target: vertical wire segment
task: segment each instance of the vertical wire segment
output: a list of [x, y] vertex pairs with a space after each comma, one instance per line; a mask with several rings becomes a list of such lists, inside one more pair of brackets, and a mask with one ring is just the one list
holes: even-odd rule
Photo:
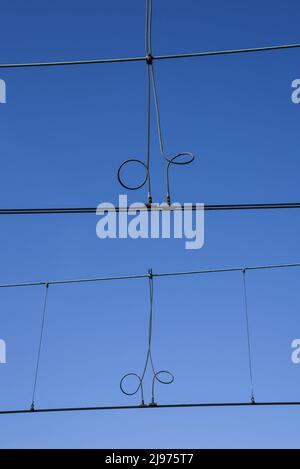
[[[121, 186], [129, 190], [137, 190], [143, 187], [147, 182], [148, 191], [147, 206], [151, 208], [152, 201], [150, 168], [151, 148], [151, 76], [150, 69], [152, 62], [152, 0], [146, 0], [145, 30], [145, 49], [147, 69], [147, 120], [147, 133], [146, 156], [146, 164], [143, 160], [135, 158], [130, 158], [124, 161], [118, 168], [117, 177]], [[140, 165], [145, 168], [145, 174], [144, 178], [140, 183], [133, 185], [126, 184], [122, 175], [122, 171], [125, 166], [131, 163]]]
[[156, 117], [156, 121], [160, 151], [163, 158], [167, 163], [166, 172], [166, 201], [168, 205], [171, 205], [170, 182], [169, 172], [171, 164], [178, 165], [186, 165], [192, 163], [196, 156], [190, 152], [180, 152], [171, 157], [166, 154], [164, 147], [162, 131], [157, 88], [152, 53], [152, 0], [146, 0], [146, 57], [148, 69], [148, 77], [150, 72], [150, 76], [152, 83]]
[[145, 50], [147, 69], [147, 171], [148, 193], [148, 206], [151, 206], [152, 202], [151, 185], [150, 165], [151, 149], [151, 75], [150, 70], [152, 62], [152, 0], [146, 0], [145, 28]]
[[152, 55], [152, 0], [146, 0], [146, 6], [145, 27], [145, 47], [146, 57], [151, 57]]
[[36, 388], [37, 384], [41, 353], [43, 340], [45, 323], [47, 304], [48, 295], [49, 287], [49, 283], [45, 283], [45, 291], [43, 307], [42, 314], [42, 319], [40, 335], [39, 342], [37, 358], [34, 380], [33, 391], [32, 396], [31, 411], [35, 411], [35, 400]]
[[150, 68], [148, 64], [147, 65], [147, 154], [146, 167], [147, 175], [148, 197], [148, 207], [150, 207], [152, 203], [151, 182], [150, 166], [151, 148], [151, 81]]
[[[152, 355], [152, 343], [153, 321], [153, 298], [154, 294], [153, 285], [153, 276], [152, 269], [149, 269], [148, 273], [149, 295], [149, 309], [148, 332], [148, 344], [145, 362], [141, 376], [136, 373], [128, 373], [123, 376], [120, 382], [120, 388], [123, 393], [129, 396], [135, 395], [140, 389], [141, 393], [141, 406], [145, 406], [144, 391], [143, 384], [149, 362], [153, 375], [152, 382], [151, 401], [149, 406], [157, 406], [155, 398], [155, 380], [162, 384], [171, 384], [174, 380], [174, 376], [170, 371], [164, 370], [156, 371]], [[138, 386], [133, 392], [129, 392], [125, 390], [124, 385], [124, 380], [129, 377], [133, 377], [137, 378], [138, 382]], [[169, 377], [163, 379], [160, 375], [166, 375]]]
[[243, 281], [244, 304], [245, 319], [246, 325], [247, 340], [248, 356], [249, 375], [251, 390], [251, 400], [252, 404], [255, 404], [254, 388], [253, 379], [252, 355], [251, 345], [250, 332], [249, 320], [248, 307], [248, 297], [247, 293], [246, 274], [246, 269], [242, 269]]
[[[160, 151], [161, 155], [167, 164], [166, 169], [166, 201], [168, 205], [171, 205], [170, 183], [169, 171], [171, 165], [187, 165], [193, 162], [195, 158], [194, 154], [190, 152], [182, 152], [178, 153], [173, 156], [168, 156], [164, 149], [162, 130], [156, 81], [153, 62], [152, 49], [152, 0], [146, 0], [145, 38], [145, 47], [147, 70], [147, 154], [146, 163], [139, 159], [131, 158], [124, 161], [120, 166], [117, 173], [118, 182], [126, 189], [135, 190], [142, 188], [147, 182], [148, 186], [148, 207], [151, 207], [152, 201], [151, 187], [150, 164], [151, 119], [151, 83], [154, 98], [156, 121]], [[122, 169], [129, 163], [139, 164], [145, 167], [145, 176], [141, 183], [131, 186], [124, 182], [122, 175], [121, 177]]]

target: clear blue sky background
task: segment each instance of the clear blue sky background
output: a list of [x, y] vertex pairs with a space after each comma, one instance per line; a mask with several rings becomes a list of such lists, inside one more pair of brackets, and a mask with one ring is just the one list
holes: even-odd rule
[[[291, 103], [291, 81], [300, 77], [300, 50], [168, 61], [156, 64], [166, 151], [193, 151], [198, 157], [193, 166], [172, 170], [173, 191], [177, 200], [209, 203], [284, 202], [299, 200], [299, 130], [300, 106]], [[118, 164], [129, 156], [145, 157], [145, 63], [131, 63], [58, 68], [0, 70], [0, 77], [7, 82], [7, 104], [0, 106], [1, 165], [0, 178], [1, 207], [94, 206], [103, 201], [116, 202], [121, 190], [115, 177]], [[1, 283], [143, 273], [151, 266], [155, 271], [184, 270], [299, 261], [299, 239], [300, 217], [298, 211], [206, 214], [205, 247], [198, 251], [185, 251], [182, 240], [99, 240], [95, 235], [96, 216], [0, 217], [1, 262], [0, 277]], [[36, 400], [37, 407], [91, 405], [136, 404], [140, 398], [121, 395], [118, 381], [124, 372], [142, 370], [146, 345], [148, 304], [146, 280], [50, 287], [46, 328]], [[158, 402], [246, 401], [250, 395], [241, 274], [231, 274], [155, 280], [154, 325], [154, 356], [158, 367], [173, 370], [176, 379], [172, 386], [157, 385]], [[222, 408], [0, 416], [0, 447], [299, 447], [299, 408]], [[144, 1], [55, 0], [51, 2], [13, 0], [1, 3], [0, 62], [12, 62], [138, 56], [144, 53]], [[300, 5], [296, 0], [240, 2], [236, 1], [154, 0], [154, 54], [237, 48], [299, 42]], [[299, 269], [249, 273], [249, 309], [252, 337], [255, 392], [257, 400], [299, 400], [300, 367], [291, 363], [291, 340], [300, 336], [299, 311]], [[0, 409], [30, 407], [41, 314], [43, 287], [0, 290], [0, 338], [7, 340], [7, 364], [0, 366]], [[164, 167], [153, 130], [153, 160], [154, 200], [165, 200]], [[130, 195], [130, 201], [145, 201], [144, 191]]]

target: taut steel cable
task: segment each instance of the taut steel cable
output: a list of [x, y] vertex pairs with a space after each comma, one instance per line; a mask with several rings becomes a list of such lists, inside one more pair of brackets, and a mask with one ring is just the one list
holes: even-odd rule
[[[279, 203], [257, 203], [235, 204], [207, 204], [200, 208], [195, 204], [189, 204], [183, 209], [194, 211], [198, 210], [198, 209], [211, 212], [212, 211], [220, 212], [221, 211], [243, 211], [283, 209], [300, 209], [300, 202], [281, 202]], [[0, 215], [42, 215], [61, 214], [65, 215], [70, 214], [93, 214], [97, 213], [97, 207], [67, 207], [45, 208], [0, 208]], [[158, 205], [152, 204], [150, 208], [141, 204], [141, 207], [115, 207], [107, 206], [100, 209], [107, 212], [127, 212], [134, 211], [135, 214], [137, 210], [143, 211], [145, 210], [160, 211], [167, 209]], [[177, 210], [182, 210], [185, 204], [181, 204], [181, 207], [177, 208], [173, 205], [168, 208], [172, 211]]]
[[[218, 273], [240, 272], [244, 270], [250, 271], [279, 269], [296, 268], [300, 268], [300, 264], [298, 261], [297, 263], [275, 264], [241, 267], [215, 268], [190, 271], [182, 271], [154, 273], [152, 271], [152, 277], [160, 278], [165, 277], [171, 277], [209, 274]], [[129, 280], [144, 279], [149, 278], [149, 273], [147, 274], [142, 274], [117, 276], [105, 277], [83, 278], [61, 280], [30, 282], [0, 284], [0, 288], [9, 288], [26, 287], [41, 286], [46, 284], [51, 285], [65, 285], [70, 284], [109, 281]]]
[[246, 325], [247, 343], [248, 355], [249, 377], [250, 379], [251, 391], [251, 401], [254, 405], [255, 403], [254, 387], [253, 380], [253, 376], [252, 355], [251, 347], [250, 330], [249, 320], [248, 307], [248, 297], [247, 293], [246, 276], [246, 269], [242, 269], [243, 280], [243, 284], [244, 304], [245, 319]]
[[[0, 68], [8, 69], [17, 68], [28, 68], [51, 67], [71, 66], [78, 65], [88, 65], [103, 64], [116, 63], [137, 62], [141, 62], [145, 61], [145, 57], [142, 56], [138, 57], [127, 57], [119, 58], [97, 59], [71, 60], [59, 61], [37, 62], [13, 63], [8, 63], [0, 64]], [[165, 60], [187, 58], [191, 58], [226, 55], [263, 52], [278, 51], [300, 48], [300, 44], [297, 43], [293, 44], [286, 44], [266, 46], [251, 48], [208, 51], [177, 54], [153, 56], [153, 60]]]
[[40, 361], [41, 352], [44, 333], [45, 322], [47, 305], [48, 293], [49, 287], [49, 283], [45, 283], [45, 291], [43, 307], [42, 316], [41, 328], [39, 342], [37, 357], [35, 372], [34, 380], [32, 397], [31, 410], [35, 410], [35, 398], [38, 376]]
[[192, 408], [213, 408], [226, 407], [230, 408], [237, 407], [250, 407], [254, 408], [259, 407], [287, 407], [300, 406], [300, 401], [263, 401], [261, 402], [255, 402], [255, 405], [251, 402], [212, 402], [190, 403], [157, 404], [156, 406], [148, 405], [143, 406], [139, 405], [128, 405], [124, 406], [120, 405], [102, 406], [90, 406], [68, 407], [37, 408], [33, 410], [29, 409], [16, 409], [0, 410], [0, 415], [26, 414], [33, 413], [45, 413], [76, 412], [81, 411], [85, 412], [90, 411], [136, 410], [167, 409]]

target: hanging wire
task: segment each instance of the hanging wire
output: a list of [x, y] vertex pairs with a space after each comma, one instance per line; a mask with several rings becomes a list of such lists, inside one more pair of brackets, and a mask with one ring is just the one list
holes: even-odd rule
[[158, 134], [158, 137], [161, 154], [164, 159], [167, 163], [166, 172], [166, 185], [167, 193], [166, 200], [168, 205], [171, 205], [170, 182], [169, 172], [171, 165], [179, 165], [179, 166], [191, 164], [195, 160], [195, 155], [190, 152], [182, 152], [178, 153], [171, 157], [167, 156], [164, 147], [161, 127], [161, 123], [157, 90], [157, 88], [155, 76], [153, 63], [152, 62], [151, 71], [152, 81], [156, 114], [156, 118]]
[[251, 392], [251, 404], [255, 404], [254, 388], [253, 381], [252, 360], [251, 344], [250, 335], [249, 317], [248, 310], [248, 298], [247, 294], [246, 275], [246, 269], [242, 270], [243, 279], [243, 283], [244, 303], [245, 318], [246, 326], [247, 338], [248, 356], [249, 376], [250, 380]]
[[33, 390], [32, 396], [31, 411], [35, 411], [35, 399], [36, 389], [38, 377], [39, 368], [41, 352], [43, 339], [45, 322], [46, 314], [47, 302], [49, 286], [49, 283], [45, 283], [45, 291], [43, 307], [42, 318], [41, 328], [39, 342], [37, 358], [34, 381]]
[[[152, 202], [151, 186], [150, 179], [150, 152], [151, 128], [150, 124], [151, 118], [151, 81], [153, 93], [159, 144], [161, 155], [167, 164], [166, 171], [166, 200], [168, 205], [171, 205], [170, 182], [170, 177], [169, 173], [171, 165], [187, 165], [193, 162], [195, 158], [194, 154], [190, 152], [181, 152], [169, 157], [164, 150], [159, 104], [156, 81], [153, 62], [152, 49], [152, 0], [146, 0], [146, 14], [145, 37], [145, 47], [147, 70], [147, 158], [146, 163], [139, 159], [131, 158], [124, 161], [120, 166], [117, 173], [119, 183], [125, 188], [131, 190], [136, 190], [142, 188], [148, 181], [148, 206], [151, 206]], [[120, 175], [125, 165], [132, 163], [142, 165], [145, 169], [145, 176], [142, 182], [133, 186], [129, 186]]]
[[[146, 159], [146, 163], [142, 160], [134, 158], [130, 158], [124, 161], [118, 168], [117, 177], [121, 186], [128, 190], [137, 190], [143, 187], [147, 182], [148, 190], [148, 206], [151, 206], [152, 202], [151, 186], [150, 165], [151, 141], [151, 79], [150, 68], [147, 57], [151, 55], [151, 50], [152, 34], [151, 30], [152, 16], [152, 3], [146, 0], [146, 15], [145, 38], [145, 46], [147, 66], [147, 136]], [[140, 183], [133, 185], [127, 184], [122, 176], [123, 168], [129, 164], [135, 164], [143, 166], [145, 169], [145, 174], [144, 178]]]
[[[144, 390], [143, 383], [145, 376], [149, 363], [153, 373], [151, 403], [148, 405], [152, 406], [156, 406], [155, 395], [155, 380], [162, 384], [171, 384], [174, 380], [174, 376], [170, 371], [164, 370], [156, 371], [155, 368], [152, 356], [152, 341], [153, 319], [153, 276], [151, 268], [148, 273], [149, 285], [149, 296], [150, 300], [149, 313], [148, 336], [148, 348], [145, 362], [143, 370], [141, 375], [134, 373], [128, 373], [123, 376], [120, 382], [120, 388], [122, 392], [126, 395], [131, 396], [137, 394], [140, 389], [141, 393], [141, 406], [145, 406]], [[134, 391], [127, 391], [124, 387], [124, 381], [129, 377], [135, 377], [138, 381], [138, 385]], [[168, 378], [163, 379], [161, 375], [167, 375]]]

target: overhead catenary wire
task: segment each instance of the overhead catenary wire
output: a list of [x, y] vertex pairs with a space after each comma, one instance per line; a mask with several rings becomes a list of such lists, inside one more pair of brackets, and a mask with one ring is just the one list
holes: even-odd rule
[[[250, 48], [232, 49], [225, 50], [205, 51], [187, 53], [156, 55], [152, 56], [152, 60], [166, 60], [191, 58], [226, 55], [250, 53], [268, 52], [300, 48], [300, 44], [298, 42], [293, 44], [283, 44]], [[114, 63], [139, 62], [147, 60], [147, 56], [139, 56], [137, 57], [131, 57], [99, 59], [68, 60], [60, 61], [44, 61], [36, 62], [14, 63], [4, 63], [0, 64], [0, 68], [4, 69], [21, 68], [56, 67], [67, 66], [86, 65], [90, 65]]]
[[[208, 274], [219, 273], [248, 271], [263, 270], [278, 269], [295, 268], [300, 267], [300, 262], [296, 263], [274, 264], [265, 265], [222, 268], [201, 269], [201, 270], [165, 272], [158, 273], [152, 272], [152, 276], [157, 278], [162, 277], [184, 276]], [[144, 274], [129, 275], [104, 277], [82, 278], [62, 280], [53, 280], [33, 282], [5, 283], [0, 284], [0, 288], [5, 288], [28, 287], [47, 285], [58, 285], [82, 283], [100, 282], [124, 280], [146, 279], [150, 278], [148, 273]]]
[[[153, 62], [157, 60], [180, 58], [188, 58], [213, 55], [220, 55], [278, 50], [300, 48], [300, 43], [267, 46], [252, 48], [211, 51], [180, 54], [162, 55], [153, 56], [152, 51], [152, 0], [146, 0], [145, 50], [145, 57], [140, 57], [114, 58], [85, 60], [36, 62], [0, 64], [0, 68], [44, 67], [49, 66], [77, 65], [103, 63], [123, 62], [146, 61], [147, 67], [147, 154], [146, 163], [139, 159], [131, 158], [123, 162], [120, 166], [118, 170], [117, 176], [120, 183], [124, 188], [131, 190], [139, 189], [148, 183], [148, 206], [150, 209], [152, 202], [151, 186], [150, 177], [150, 132], [151, 106], [150, 93], [151, 81], [153, 91], [159, 143], [161, 154], [167, 163], [166, 172], [167, 191], [166, 200], [169, 205], [171, 200], [169, 172], [171, 165], [187, 165], [193, 162], [195, 158], [194, 154], [190, 152], [181, 152], [169, 157], [164, 150], [156, 81]], [[79, 213], [86, 213], [93, 212], [95, 209], [85, 208], [68, 208], [64, 209], [6, 209], [0, 210], [0, 214], [22, 214]], [[122, 170], [127, 163], [135, 163], [143, 165], [146, 172], [142, 182], [134, 186], [130, 186], [124, 182], [121, 173]], [[211, 208], [206, 207], [206, 210], [228, 210], [220, 207]], [[236, 209], [232, 206], [231, 210]]]
[[[171, 408], [204, 407], [273, 406], [300, 406], [300, 401], [280, 401], [276, 402], [270, 401], [257, 402], [254, 398], [252, 367], [251, 361], [250, 332], [248, 314], [248, 307], [245, 277], [246, 271], [256, 270], [300, 267], [300, 262], [298, 263], [280, 264], [214, 269], [210, 269], [195, 271], [177, 272], [153, 273], [151, 269], [145, 275], [138, 275], [111, 277], [106, 277], [90, 279], [77, 279], [65, 281], [47, 282], [36, 282], [17, 284], [1, 284], [0, 288], [10, 287], [25, 286], [44, 285], [46, 288], [43, 307], [42, 322], [38, 351], [38, 355], [35, 376], [32, 403], [30, 409], [16, 409], [0, 410], [0, 415], [11, 414], [43, 413], [60, 412], [102, 410], [128, 410], [142, 408]], [[73, 407], [64, 407], [36, 408], [34, 401], [42, 344], [45, 322], [47, 302], [48, 285], [87, 282], [91, 281], [131, 279], [137, 279], [139, 278], [147, 278], [149, 283], [150, 304], [149, 317], [148, 342], [148, 350], [145, 364], [143, 372], [141, 376], [134, 373], [129, 373], [122, 378], [120, 386], [124, 393], [128, 395], [135, 394], [141, 387], [142, 397], [142, 401], [140, 405], [85, 406]], [[247, 333], [249, 357], [249, 365], [252, 393], [250, 402], [215, 402], [158, 404], [155, 402], [154, 385], [156, 380], [164, 384], [169, 384], [174, 381], [174, 376], [170, 372], [162, 370], [157, 372], [154, 367], [151, 350], [153, 311], [153, 278], [184, 275], [215, 273], [220, 273], [223, 272], [242, 272], [244, 280], [244, 288], [247, 325]], [[145, 404], [142, 385], [149, 361], [153, 372], [152, 391], [152, 399], [149, 405]], [[122, 389], [122, 382], [128, 375], [133, 375], [139, 379], [139, 385], [136, 390], [132, 393], [127, 392]], [[170, 379], [164, 380], [158, 375], [166, 372], [170, 377]]]
[[166, 409], [193, 408], [197, 408], [244, 407], [250, 407], [254, 408], [259, 407], [277, 407], [300, 406], [300, 401], [259, 401], [257, 402], [214, 402], [192, 403], [179, 403], [150, 405], [132, 405], [90, 406], [68, 407], [37, 408], [33, 409], [16, 409], [0, 410], [0, 415], [19, 414], [57, 413], [58, 412], [98, 411], [127, 410], [133, 410]]
[[45, 283], [45, 292], [43, 305], [42, 316], [41, 328], [40, 332], [39, 343], [38, 348], [36, 365], [34, 379], [33, 390], [32, 397], [31, 410], [34, 410], [35, 406], [35, 397], [37, 384], [39, 369], [41, 353], [44, 334], [45, 322], [46, 317], [47, 301], [48, 297], [49, 283]]
[[[157, 204], [153, 204], [149, 207], [143, 204], [139, 207], [135, 206], [121, 207], [101, 206], [101, 212], [133, 212], [135, 213], [139, 211], [161, 211], [168, 210], [172, 211], [179, 210], [191, 211], [202, 210], [211, 212], [218, 211], [237, 211], [283, 209], [300, 209], [300, 202], [280, 202], [278, 203], [254, 203], [232, 204], [180, 204], [180, 207], [175, 205], [165, 206], [161, 206]], [[96, 207], [42, 207], [38, 208], [0, 208], [0, 215], [42, 215], [61, 214], [65, 215], [70, 214], [97, 214], [98, 208]]]
[[[146, 60], [148, 73], [148, 100], [149, 98], [150, 77], [152, 81], [160, 148], [162, 155], [167, 162], [167, 202], [170, 202], [169, 168], [171, 164], [190, 164], [194, 159], [194, 155], [190, 153], [180, 153], [169, 159], [164, 152], [160, 122], [160, 118], [153, 62], [155, 60], [198, 57], [203, 56], [233, 54], [251, 52], [258, 52], [284, 49], [299, 48], [300, 44], [296, 44], [247, 49], [180, 54], [165, 56], [152, 56], [151, 40], [152, 0], [147, 0], [149, 18], [148, 45], [146, 57], [137, 57], [114, 59], [107, 59], [76, 61], [11, 64], [0, 64], [0, 68], [44, 67], [49, 66], [75, 65], [141, 61]], [[186, 275], [213, 272], [212, 270], [194, 272], [155, 274], [147, 275], [104, 278], [49, 282], [37, 282], [9, 285], [0, 285], [2, 287], [45, 285], [46, 289], [45, 294], [40, 337], [34, 383], [31, 410], [0, 410], [0, 414], [6, 414], [36, 412], [60, 412], [86, 410], [138, 409], [142, 406], [110, 406], [55, 408], [46, 408], [36, 409], [34, 403], [43, 338], [47, 303], [48, 288], [50, 284], [60, 284], [123, 279], [148, 277], [150, 282], [150, 306], [149, 329], [149, 344], [145, 367], [142, 375], [143, 379], [149, 360], [150, 361], [154, 376], [152, 390], [152, 405], [141, 407], [148, 408], [153, 407], [154, 401], [154, 385], [155, 379], [161, 382], [156, 376], [164, 371], [155, 372], [151, 352], [152, 320], [153, 286], [153, 276], [159, 277], [175, 275]], [[299, 266], [300, 264], [283, 265], [225, 269], [214, 270], [217, 272], [225, 272], [242, 270], [244, 280], [245, 306], [247, 322], [247, 330], [252, 396], [251, 402], [221, 403], [196, 403], [174, 404], [160, 404], [154, 406], [160, 408], [242, 406], [247, 406], [251, 405], [266, 406], [300, 405], [300, 402], [255, 402], [254, 398], [252, 372], [250, 342], [245, 274], [246, 270], [262, 269]], [[76, 209], [68, 208], [66, 209], [19, 209], [8, 209], [0, 210], [0, 214], [39, 214], [62, 213], [93, 213], [97, 209], [82, 208]], [[226, 206], [206, 206], [205, 210], [241, 210], [275, 208], [300, 208], [300, 204], [295, 203], [291, 204], [248, 204], [247, 209], [245, 204], [236, 205]], [[148, 181], [148, 203], [152, 203], [150, 180], [150, 141], [148, 136], [147, 150], [146, 181]], [[180, 162], [175, 160], [182, 156], [190, 156], [191, 160]], [[148, 135], [150, 134], [150, 116], [148, 120]], [[142, 161], [133, 159], [127, 161], [136, 162]], [[150, 103], [148, 113], [150, 115]], [[197, 207], [191, 209], [197, 210]]]

